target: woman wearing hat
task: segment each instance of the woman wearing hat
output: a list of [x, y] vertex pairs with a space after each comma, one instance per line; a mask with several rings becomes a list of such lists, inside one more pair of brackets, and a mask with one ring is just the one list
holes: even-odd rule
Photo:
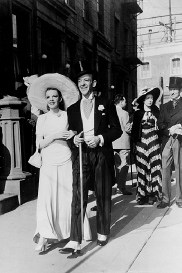
[[137, 186], [136, 199], [139, 205], [147, 204], [153, 204], [157, 201], [161, 199], [162, 195], [161, 177], [161, 161], [160, 146], [158, 134], [157, 121], [159, 114], [159, 109], [155, 104], [160, 95], [160, 88], [145, 88], [140, 94], [136, 101], [138, 104], [138, 110], [134, 113], [132, 130], [131, 134], [132, 140], [135, 145], [136, 159], [136, 164], [138, 175], [138, 181]]
[[[36, 146], [40, 148], [42, 159], [42, 165], [40, 169], [38, 198], [37, 203], [37, 225], [34, 240], [37, 243], [36, 250], [40, 252], [46, 250], [49, 242], [70, 238], [71, 218], [72, 183], [73, 180], [72, 173], [71, 151], [68, 145], [67, 141], [74, 135], [73, 131], [68, 131], [67, 112], [62, 109], [71, 104], [73, 99], [74, 101], [78, 98], [78, 92], [73, 85], [73, 83], [67, 79], [58, 75], [52, 74], [48, 74], [40, 77], [30, 86], [29, 95], [30, 102], [34, 104], [39, 109], [46, 111], [47, 107], [48, 112], [39, 116], [37, 121], [36, 130]], [[88, 232], [87, 239], [90, 239], [89, 235], [89, 226], [84, 230]], [[66, 89], [70, 87], [70, 92]], [[36, 103], [40, 100], [40, 104]], [[34, 99], [37, 95], [37, 100]], [[87, 225], [88, 221], [86, 217]], [[70, 99], [68, 98], [70, 94]]]

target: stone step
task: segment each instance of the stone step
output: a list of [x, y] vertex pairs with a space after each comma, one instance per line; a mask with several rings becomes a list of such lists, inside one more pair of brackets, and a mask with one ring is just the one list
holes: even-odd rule
[[0, 194], [0, 215], [1, 215], [8, 212], [13, 210], [19, 206], [18, 195], [14, 194], [9, 194], [5, 193], [7, 194]]

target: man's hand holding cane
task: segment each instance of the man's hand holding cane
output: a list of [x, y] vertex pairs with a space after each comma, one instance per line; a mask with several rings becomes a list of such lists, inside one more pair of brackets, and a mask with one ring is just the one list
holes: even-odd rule
[[172, 148], [174, 143], [180, 134], [181, 136], [182, 134], [182, 125], [180, 124], [175, 124], [177, 125], [173, 125], [173, 126], [169, 128], [169, 133], [171, 136], [175, 136], [173, 141], [171, 145], [171, 149]]

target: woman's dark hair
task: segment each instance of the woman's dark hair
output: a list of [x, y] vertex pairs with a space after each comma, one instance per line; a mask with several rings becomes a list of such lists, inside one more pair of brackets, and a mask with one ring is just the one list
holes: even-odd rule
[[[65, 110], [63, 98], [61, 93], [59, 89], [58, 91], [58, 89], [53, 87], [53, 88], [50, 87], [46, 89], [45, 93], [50, 90], [56, 90], [60, 98], [62, 98], [62, 99], [59, 103], [59, 109], [64, 110]], [[47, 106], [47, 110], [50, 110], [49, 106]]]
[[114, 100], [114, 104], [118, 104], [120, 101], [124, 100], [125, 96], [122, 94], [116, 94]]

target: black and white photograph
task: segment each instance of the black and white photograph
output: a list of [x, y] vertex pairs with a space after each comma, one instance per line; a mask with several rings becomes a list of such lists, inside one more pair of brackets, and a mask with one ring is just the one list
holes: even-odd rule
[[0, 0], [0, 245], [0, 273], [182, 273], [181, 257], [182, 249], [182, 0]]

